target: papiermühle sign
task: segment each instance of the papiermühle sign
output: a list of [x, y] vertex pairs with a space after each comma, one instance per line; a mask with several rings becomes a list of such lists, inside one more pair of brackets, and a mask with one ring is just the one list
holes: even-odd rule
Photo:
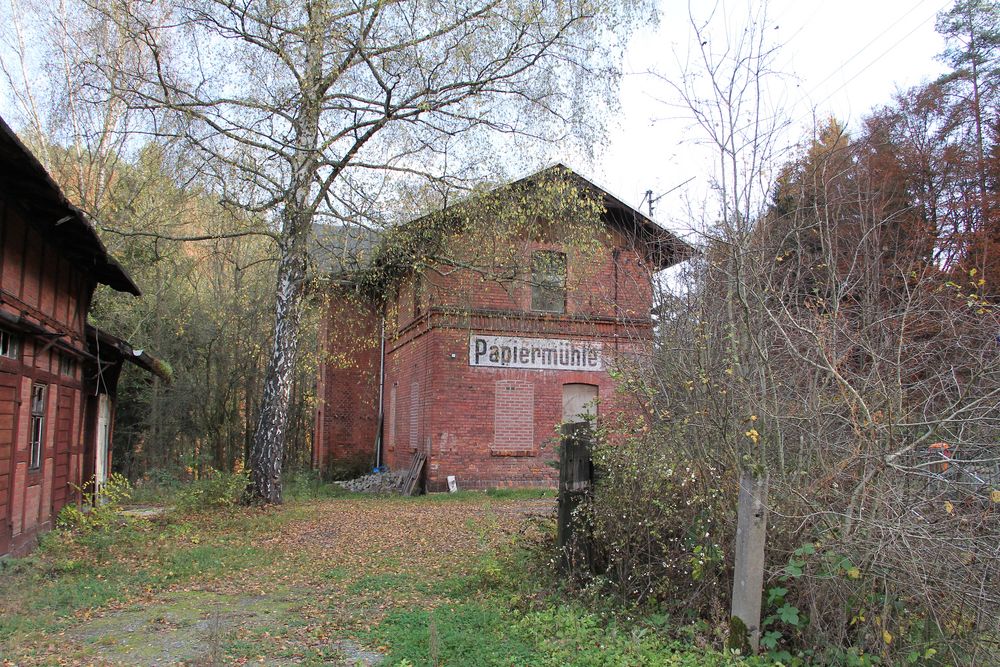
[[469, 345], [469, 366], [553, 370], [568, 370], [603, 371], [602, 344], [598, 342], [557, 339], [524, 338], [519, 337], [471, 335]]

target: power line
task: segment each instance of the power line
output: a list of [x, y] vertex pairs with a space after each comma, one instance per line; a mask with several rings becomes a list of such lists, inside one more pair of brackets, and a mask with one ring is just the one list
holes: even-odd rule
[[[925, 19], [916, 24], [912, 29], [894, 42], [866, 65], [812, 106], [814, 108], [824, 103], [874, 65], [886, 55], [924, 26], [926, 22], [951, 5], [950, 1], [938, 9]], [[811, 89], [810, 93], [838, 72], [858, 54], [854, 55], [819, 84]], [[808, 116], [814, 111], [810, 110], [795, 120], [796, 124]], [[808, 92], [800, 98], [799, 102], [805, 101], [808, 97]], [[871, 42], [861, 50], [867, 49]], [[882, 38], [880, 34], [876, 40]]]
[[[815, 84], [805, 93], [804, 97], [807, 97], [845, 68], [849, 64], [881, 39], [901, 22], [911, 15], [922, 6], [928, 3], [931, 0], [921, 0], [921, 2], [909, 10], [897, 19], [893, 20], [888, 26], [857, 51], [819, 82]], [[905, 39], [911, 35], [915, 30], [923, 25], [926, 21], [926, 19], [917, 24], [916, 28], [901, 39]], [[888, 52], [887, 50], [876, 59], [880, 58]], [[935, 10], [934, 15], [935, 15], [941, 10]], [[896, 42], [895, 46], [901, 42]]]

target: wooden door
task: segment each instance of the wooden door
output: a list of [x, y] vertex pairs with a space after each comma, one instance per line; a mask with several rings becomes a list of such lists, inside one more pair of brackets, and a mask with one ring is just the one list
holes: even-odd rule
[[17, 417], [17, 396], [18, 376], [10, 372], [0, 371], [0, 556], [6, 553], [10, 550], [12, 535], [12, 519], [11, 515], [14, 462], [14, 447]]
[[95, 492], [99, 492], [102, 485], [107, 481], [108, 471], [108, 460], [110, 428], [110, 402], [107, 394], [100, 394], [98, 400], [98, 407], [96, 437], [95, 484]]

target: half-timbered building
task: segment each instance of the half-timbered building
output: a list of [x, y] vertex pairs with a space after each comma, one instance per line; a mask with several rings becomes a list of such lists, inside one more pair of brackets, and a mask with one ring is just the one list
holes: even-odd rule
[[110, 461], [109, 443], [114, 406], [114, 381], [125, 360], [152, 368], [148, 356], [135, 354], [124, 342], [87, 325], [87, 315], [97, 283], [137, 296], [140, 290], [102, 245], [90, 220], [69, 201], [36, 158], [0, 118], [0, 351], [0, 555], [25, 553], [34, 544], [40, 532], [51, 527], [62, 506], [81, 501], [79, 490], [91, 476], [106, 476]]

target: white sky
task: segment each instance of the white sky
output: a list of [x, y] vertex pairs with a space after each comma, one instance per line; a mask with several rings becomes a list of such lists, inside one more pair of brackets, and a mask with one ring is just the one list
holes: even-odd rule
[[[934, 57], [944, 49], [944, 40], [933, 30], [937, 12], [952, 6], [952, 0], [841, 0], [834, 2], [815, 0], [771, 0], [769, 11], [774, 41], [780, 48], [775, 62], [777, 69], [789, 76], [770, 94], [780, 97], [797, 129], [786, 139], [790, 144], [801, 139], [812, 122], [813, 112], [821, 119], [832, 114], [851, 128], [871, 109], [889, 102], [894, 92], [928, 81], [945, 70]], [[661, 224], [682, 232], [689, 226], [683, 210], [684, 197], [703, 198], [708, 188], [709, 154], [690, 140], [697, 134], [690, 122], [662, 101], [672, 98], [667, 86], [644, 73], [652, 69], [668, 76], [677, 74], [674, 52], [685, 53], [690, 29], [685, 0], [661, 0], [660, 24], [637, 33], [627, 52], [621, 96], [621, 113], [609, 129], [610, 145], [600, 155], [589, 176], [632, 205], [638, 205], [647, 189], [659, 195], [695, 175], [695, 181], [658, 201], [654, 216]], [[709, 10], [711, 0], [691, 0], [696, 11]], [[745, 8], [742, 0], [726, 0], [732, 10]]]

